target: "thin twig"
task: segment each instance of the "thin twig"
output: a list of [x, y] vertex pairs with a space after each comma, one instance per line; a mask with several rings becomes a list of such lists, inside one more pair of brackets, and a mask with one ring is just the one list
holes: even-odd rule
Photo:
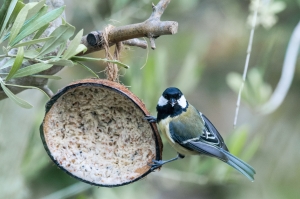
[[151, 49], [153, 49], [153, 51], [156, 47], [155, 43], [155, 39], [153, 37], [149, 37]]
[[147, 49], [147, 45], [148, 46], [146, 41], [134, 38], [134, 39], [127, 40], [122, 42], [124, 45], [131, 46], [139, 47], [145, 49]]
[[42, 87], [39, 88], [41, 89], [47, 94], [50, 99], [53, 95], [54, 95], [51, 89], [46, 85]]
[[149, 19], [160, 19], [163, 13], [167, 7], [171, 0], [162, 0], [155, 6], [152, 2], [152, 7], [153, 11], [152, 14]]
[[[233, 125], [235, 129], [237, 121], [238, 116], [241, 99], [242, 90], [243, 90], [247, 74], [251, 52], [253, 40], [255, 29], [257, 17], [258, 11], [258, 6], [257, 8], [254, 12], [254, 15], [252, 20], [250, 36], [248, 45], [247, 50], [247, 54], [244, 69], [242, 80], [242, 83], [239, 90], [238, 97], [236, 105], [236, 109], [235, 114], [234, 123]], [[259, 3], [259, 0], [258, 1]]]

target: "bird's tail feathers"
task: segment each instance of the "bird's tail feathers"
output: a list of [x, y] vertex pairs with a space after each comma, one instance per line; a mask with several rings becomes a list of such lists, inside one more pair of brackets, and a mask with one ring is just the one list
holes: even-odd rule
[[256, 173], [254, 169], [251, 166], [240, 159], [234, 156], [228, 152], [222, 149], [221, 149], [224, 154], [226, 154], [226, 155], [228, 159], [227, 163], [234, 168], [244, 175], [250, 180], [253, 182], [254, 180], [254, 174]]

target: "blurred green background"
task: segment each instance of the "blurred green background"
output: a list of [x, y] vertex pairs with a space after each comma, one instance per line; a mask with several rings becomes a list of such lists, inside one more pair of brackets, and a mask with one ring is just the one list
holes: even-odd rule
[[[243, 95], [237, 127], [233, 129], [233, 123], [240, 77], [243, 71], [250, 32], [249, 18], [251, 14], [250, 1], [226, 0], [200, 0], [178, 1], [172, 0], [162, 17], [162, 20], [178, 21], [179, 25], [178, 33], [172, 36], [161, 36], [156, 41], [157, 49], [148, 51], [134, 47], [124, 50], [121, 56], [121, 61], [131, 66], [128, 70], [120, 69], [120, 81], [143, 100], [153, 115], [158, 98], [166, 87], [175, 86], [181, 89], [190, 103], [206, 115], [216, 126], [224, 138], [231, 152], [252, 165], [256, 170], [257, 174], [253, 183], [221, 161], [205, 157], [193, 156], [165, 165], [162, 169], [135, 183], [123, 187], [113, 188], [94, 187], [80, 182], [70, 177], [53, 164], [43, 148], [39, 135], [39, 126], [43, 118], [46, 99], [39, 91], [28, 90], [18, 95], [36, 106], [32, 109], [26, 111], [7, 99], [0, 102], [0, 198], [6, 199], [33, 198], [55, 199], [64, 198], [86, 199], [167, 198], [165, 199], [194, 198], [213, 199], [218, 198], [246, 199], [250, 198], [271, 199], [295, 199], [300, 197], [300, 143], [300, 114], [299, 98], [300, 74], [298, 61], [292, 85], [284, 102], [276, 111], [268, 115], [262, 115], [257, 110], [270, 96], [280, 78], [282, 66], [288, 42], [292, 33], [300, 18], [300, 0], [262, 1], [267, 9], [259, 18], [261, 24], [256, 29], [250, 61], [248, 77]], [[101, 30], [108, 24], [118, 26], [141, 22], [151, 16], [151, 0], [65, 0], [67, 21], [76, 27], [76, 31], [83, 29], [86, 34], [93, 30]], [[54, 92], [75, 80], [91, 77], [89, 73], [77, 66], [70, 68], [66, 68], [58, 74], [63, 80], [50, 81], [49, 85]], [[166, 142], [164, 146], [163, 159], [174, 157], [176, 153]], [[96, 72], [103, 71], [105, 66], [102, 62], [86, 63]], [[104, 58], [104, 52], [96, 52], [89, 56]]]

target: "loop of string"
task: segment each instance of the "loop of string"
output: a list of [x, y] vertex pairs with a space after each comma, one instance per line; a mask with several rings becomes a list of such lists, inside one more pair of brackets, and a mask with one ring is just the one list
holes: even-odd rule
[[[111, 52], [109, 50], [109, 44], [108, 35], [110, 31], [115, 27], [111, 25], [108, 25], [104, 30], [102, 36], [103, 40], [103, 44], [105, 52], [105, 55], [106, 59], [111, 60], [119, 60], [122, 48], [122, 42], [119, 42], [115, 44], [115, 50], [112, 56]], [[107, 79], [111, 81], [119, 82], [118, 68], [117, 64], [110, 62], [106, 62], [107, 64], [105, 71]]]

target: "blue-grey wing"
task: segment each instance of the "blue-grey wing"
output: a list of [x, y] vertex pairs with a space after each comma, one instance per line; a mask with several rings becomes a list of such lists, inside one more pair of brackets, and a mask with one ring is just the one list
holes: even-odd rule
[[170, 135], [174, 141], [182, 146], [187, 149], [192, 151], [196, 151], [200, 154], [204, 154], [210, 156], [216, 157], [222, 160], [223, 161], [227, 161], [228, 159], [226, 155], [221, 151], [219, 147], [216, 143], [222, 143], [219, 141], [214, 140], [219, 138], [215, 136], [211, 142], [212, 137], [211, 136], [203, 138], [204, 131], [208, 131], [204, 128], [203, 124], [199, 124], [191, 123], [190, 125], [186, 125], [186, 123], [180, 120], [174, 120], [169, 123], [169, 127]]
[[[206, 129], [201, 136], [202, 139], [209, 142], [213, 144], [215, 144], [219, 147], [225, 149], [223, 150], [229, 151], [222, 137], [218, 131], [215, 127], [205, 115], [200, 112], [199, 113], [202, 118], [204, 122], [204, 125]], [[207, 139], [208, 138], [210, 139]]]

